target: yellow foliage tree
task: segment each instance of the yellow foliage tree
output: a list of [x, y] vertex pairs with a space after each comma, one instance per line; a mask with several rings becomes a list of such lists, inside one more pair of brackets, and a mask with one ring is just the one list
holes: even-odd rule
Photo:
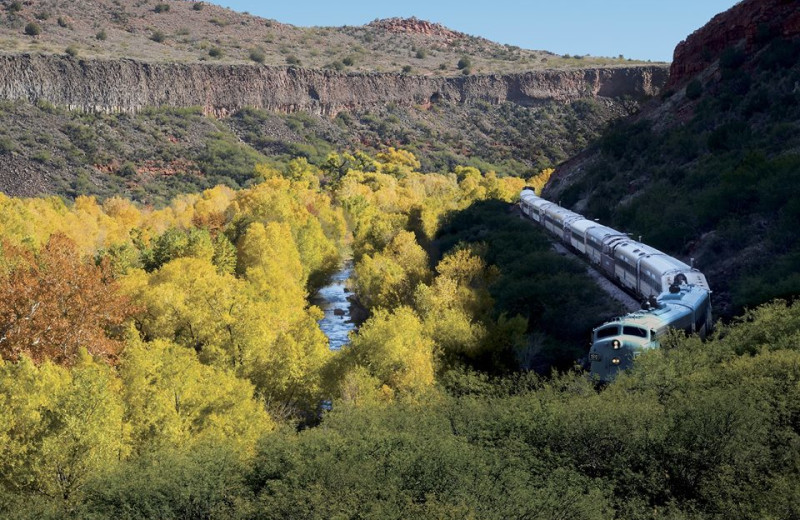
[[380, 385], [385, 385], [398, 394], [414, 394], [425, 391], [434, 383], [434, 374], [433, 342], [425, 332], [422, 322], [410, 307], [400, 307], [392, 311], [379, 309], [362, 326], [345, 355], [356, 365], [367, 369]]

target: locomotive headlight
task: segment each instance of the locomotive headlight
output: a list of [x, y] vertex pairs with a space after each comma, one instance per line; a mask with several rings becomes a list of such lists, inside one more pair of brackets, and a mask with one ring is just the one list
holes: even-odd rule
[[620, 341], [618, 340], [613, 340], [612, 345], [613, 349], [617, 350], [620, 349], [621, 345]]
[[621, 362], [620, 358], [613, 358], [611, 361], [613, 365], [619, 365]]

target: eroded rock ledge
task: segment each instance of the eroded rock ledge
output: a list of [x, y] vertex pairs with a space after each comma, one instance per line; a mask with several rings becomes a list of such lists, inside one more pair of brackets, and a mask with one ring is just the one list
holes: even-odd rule
[[463, 103], [486, 102], [493, 104], [508, 101], [524, 105], [532, 105], [544, 100], [568, 101], [586, 97], [629, 98], [638, 99], [657, 95], [667, 80], [667, 66], [657, 66], [536, 71], [509, 75], [482, 75], [442, 78], [389, 73], [349, 74], [332, 71], [250, 65], [182, 64], [149, 63], [125, 59], [117, 60], [79, 59], [56, 55], [0, 54], [0, 98], [36, 102], [40, 100], [77, 110], [104, 112], [135, 112], [143, 108], [160, 106], [183, 107], [202, 106], [207, 114], [222, 116], [244, 107], [253, 107], [282, 112], [302, 111], [324, 115], [334, 115], [343, 110], [366, 109], [392, 102], [402, 106], [425, 105], [441, 100]]

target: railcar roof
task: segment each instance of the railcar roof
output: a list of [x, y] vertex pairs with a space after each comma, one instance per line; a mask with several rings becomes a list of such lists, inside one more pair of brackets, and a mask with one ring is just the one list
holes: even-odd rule
[[662, 304], [660, 308], [637, 311], [614, 319], [594, 329], [595, 331], [609, 325], [633, 325], [653, 330], [657, 330], [692, 312], [708, 294], [705, 289], [693, 286], [682, 286], [680, 292], [675, 294], [669, 293], [662, 293], [657, 299]]

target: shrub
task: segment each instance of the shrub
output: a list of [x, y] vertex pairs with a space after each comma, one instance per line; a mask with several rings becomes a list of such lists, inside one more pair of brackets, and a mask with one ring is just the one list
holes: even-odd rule
[[107, 38], [107, 34], [105, 30], [103, 29], [96, 34], [96, 39], [101, 41], [105, 41]]
[[746, 57], [743, 51], [734, 47], [729, 47], [722, 52], [719, 62], [721, 68], [726, 69], [737, 69], [745, 62]]
[[200, 11], [204, 8], [204, 4], [201, 2], [195, 2], [192, 7], [193, 10], [196, 11]]
[[46, 11], [41, 11], [43, 12], [39, 12], [34, 15], [36, 19], [41, 20], [45, 20], [49, 19], [50, 15], [50, 13]]
[[50, 152], [43, 150], [35, 153], [32, 157], [32, 159], [40, 163], [47, 163], [51, 161], [52, 157]]
[[421, 50], [417, 50], [415, 56], [418, 59], [423, 59], [427, 57], [427, 54], [425, 50], [419, 49]]
[[287, 64], [292, 65], [297, 65], [297, 66], [301, 65], [301, 61], [294, 55], [288, 55], [285, 60]]
[[701, 82], [697, 79], [694, 79], [687, 85], [686, 90], [686, 97], [691, 100], [696, 100], [702, 95], [703, 89]]
[[24, 29], [25, 34], [31, 36], [38, 36], [41, 32], [41, 27], [37, 23], [33, 22], [29, 22]]
[[137, 170], [134, 164], [130, 162], [125, 162], [118, 171], [118, 175], [125, 177], [132, 177], [137, 174]]
[[12, 153], [16, 148], [13, 142], [9, 138], [3, 137], [0, 140], [0, 155], [6, 155]]
[[348, 56], [349, 57], [345, 57], [342, 61], [343, 65], [347, 66], [351, 66], [354, 64], [354, 60], [352, 57]]
[[155, 5], [154, 12], [159, 13], [167, 12], [170, 10], [170, 6], [168, 4], [164, 3], [160, 3]]
[[150, 38], [152, 41], [160, 43], [164, 42], [166, 39], [166, 37], [164, 33], [160, 31], [157, 31], [153, 32]]
[[8, 10], [11, 13], [15, 13], [21, 11], [22, 7], [22, 2], [20, 1], [14, 1], [9, 5]]
[[74, 45], [70, 45], [65, 49], [65, 53], [72, 57], [76, 57], [78, 54], [78, 48]]
[[215, 58], [221, 58], [223, 55], [223, 50], [217, 47], [212, 47], [209, 51], [208, 53], [210, 57]]
[[410, 73], [412, 71], [412, 67], [409, 65], [404, 65], [402, 68], [402, 72], [406, 74]]
[[263, 49], [255, 48], [250, 51], [249, 58], [253, 61], [257, 63], [265, 63], [266, 55]]
[[465, 75], [469, 75], [473, 72], [472, 71], [471, 67], [466, 67], [462, 69], [462, 74]]
[[67, 21], [62, 17], [60, 15], [57, 20], [59, 27], [66, 28], [68, 25]]
[[471, 65], [471, 61], [469, 57], [463, 56], [457, 63], [457, 68], [462, 70], [470, 67]]

